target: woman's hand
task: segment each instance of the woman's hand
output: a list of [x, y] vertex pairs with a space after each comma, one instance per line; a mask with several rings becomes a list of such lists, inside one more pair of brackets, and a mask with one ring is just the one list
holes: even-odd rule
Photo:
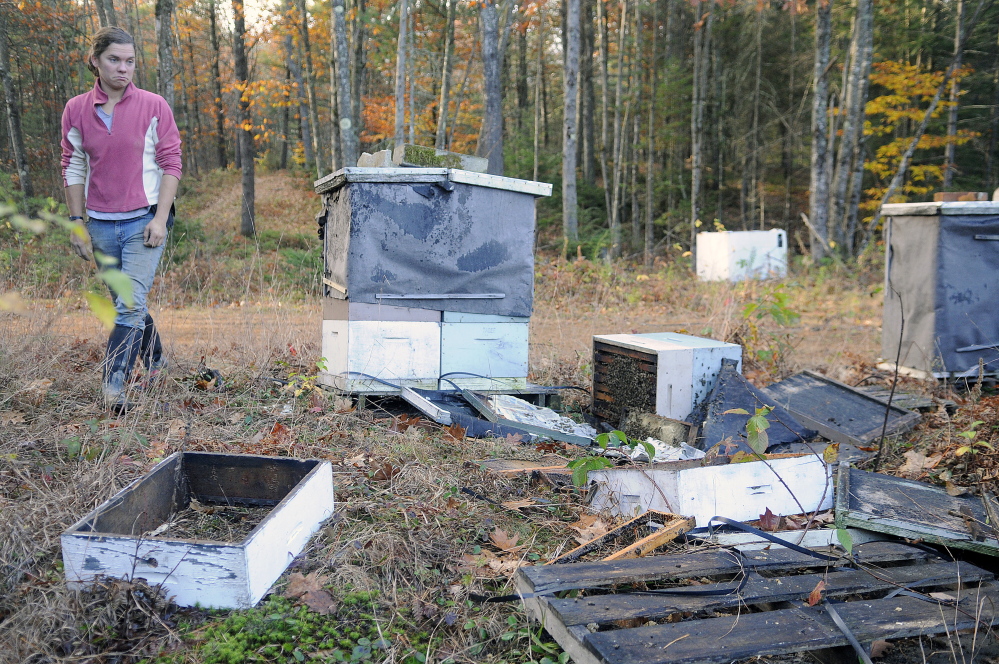
[[92, 246], [90, 237], [84, 225], [80, 224], [70, 232], [70, 239], [73, 250], [80, 258], [89, 261], [93, 259]]
[[151, 221], [146, 226], [143, 233], [144, 239], [144, 245], [151, 248], [159, 247], [164, 243], [167, 233], [167, 221], [168, 215], [161, 215], [157, 213]]

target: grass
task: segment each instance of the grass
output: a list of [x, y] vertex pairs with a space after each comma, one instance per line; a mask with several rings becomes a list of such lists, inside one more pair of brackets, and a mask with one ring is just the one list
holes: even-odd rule
[[[80, 290], [99, 289], [87, 265], [69, 254], [65, 237], [56, 232], [33, 236], [0, 227], [0, 293], [16, 289], [33, 307], [26, 317], [0, 312], [0, 651], [11, 662], [226, 662], [373, 661], [422, 662], [560, 662], [560, 650], [513, 604], [474, 604], [469, 592], [508, 592], [512, 568], [545, 560], [576, 545], [570, 526], [583, 510], [578, 494], [556, 494], [525, 479], [505, 479], [479, 470], [473, 460], [494, 457], [537, 459], [545, 452], [510, 440], [456, 439], [435, 424], [398, 419], [390, 403], [353, 411], [344, 396], [304, 390], [298, 397], [272, 380], [315, 376], [318, 342], [282, 336], [294, 318], [314, 318], [318, 263], [313, 217], [318, 204], [306, 180], [265, 173], [257, 182], [259, 236], [251, 241], [238, 236], [238, 175], [224, 171], [186, 182], [178, 217], [152, 300], [156, 309], [183, 308], [204, 327], [225, 310], [230, 328], [196, 346], [175, 345], [169, 379], [151, 392], [135, 393], [140, 406], [123, 417], [110, 417], [98, 405], [102, 335], [95, 331], [66, 334], [60, 320], [90, 320], [81, 310]], [[105, 581], [86, 593], [66, 589], [62, 579], [59, 533], [169, 453], [183, 449], [327, 459], [335, 464], [338, 510], [261, 606], [245, 612], [178, 611], [140, 581]], [[691, 279], [685, 257], [670, 253], [649, 266], [588, 260], [568, 261], [544, 252], [536, 262], [536, 314], [532, 323], [531, 377], [540, 383], [588, 385], [590, 335], [596, 332], [674, 330], [745, 342], [747, 374], [761, 384], [799, 368], [823, 367], [852, 383], [876, 372], [871, 350], [829, 333], [838, 326], [868, 335], [879, 316], [880, 265], [875, 261], [855, 267], [797, 265], [783, 283], [705, 284]], [[952, 418], [935, 414], [907, 438], [890, 442], [889, 467], [898, 468], [912, 449], [942, 460], [919, 476], [941, 481], [994, 482], [998, 464], [992, 452], [953, 456], [971, 422], [981, 420], [978, 440], [997, 442], [999, 399], [987, 396], [969, 402]], [[323, 616], [284, 596], [290, 573], [320, 574], [334, 604]], [[550, 503], [517, 511], [472, 498], [462, 487], [500, 502], [532, 496]], [[196, 378], [204, 365], [222, 371], [226, 390], [206, 393]], [[497, 528], [526, 546], [512, 555], [495, 544]], [[250, 307], [232, 307], [240, 302], [258, 302], [271, 327], [263, 327]], [[580, 452], [559, 450], [568, 459]]]

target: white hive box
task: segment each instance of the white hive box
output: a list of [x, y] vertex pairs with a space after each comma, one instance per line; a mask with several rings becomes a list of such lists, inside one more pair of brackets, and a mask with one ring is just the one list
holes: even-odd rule
[[[334, 510], [332, 467], [330, 462], [248, 455], [177, 452], [155, 466], [148, 474], [130, 484], [63, 533], [61, 539], [66, 582], [72, 588], [86, 587], [100, 576], [145, 580], [151, 585], [158, 585], [180, 606], [199, 605], [206, 608], [253, 608]], [[172, 538], [151, 534], [175, 514], [187, 508], [193, 498], [206, 505], [272, 506], [265, 518], [240, 542]]]
[[682, 421], [712, 390], [720, 372], [722, 359], [737, 361], [741, 372], [742, 347], [736, 344], [676, 333], [651, 333], [643, 334], [594, 335], [594, 415], [615, 425], [622, 420], [627, 409], [648, 412]]
[[787, 238], [785, 230], [774, 229], [767, 231], [731, 231], [698, 233], [696, 239], [696, 274], [701, 281], [716, 281], [720, 280], [737, 281], [752, 279], [779, 278], [787, 275]]
[[624, 468], [590, 471], [589, 477], [595, 485], [590, 491], [590, 509], [629, 519], [647, 510], [667, 511], [695, 518], [697, 527], [705, 527], [713, 516], [722, 516], [739, 521], [755, 520], [768, 509], [779, 515], [798, 514], [803, 506], [806, 512], [832, 508], [835, 493], [830, 466], [818, 455], [805, 455], [771, 460], [710, 466], [701, 466], [699, 461], [670, 462], [637, 468]]

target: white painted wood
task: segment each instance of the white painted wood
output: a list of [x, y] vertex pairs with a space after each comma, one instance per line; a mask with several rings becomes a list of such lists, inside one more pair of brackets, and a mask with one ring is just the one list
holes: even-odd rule
[[342, 377], [349, 381], [369, 378], [355, 374], [366, 374], [392, 383], [409, 379], [435, 381], [440, 374], [441, 324], [436, 322], [420, 321], [346, 321], [327, 320], [323, 322], [322, 352], [327, 364], [327, 373], [333, 377], [323, 383], [336, 385], [335, 377]]
[[551, 196], [552, 184], [543, 183], [455, 169], [431, 168], [372, 168], [352, 167], [342, 169], [314, 182], [315, 193], [321, 194], [334, 190], [349, 182], [382, 183], [433, 183], [448, 180], [455, 183], [466, 184], [530, 194], [536, 196]]
[[[805, 533], [801, 530], [795, 531], [777, 531], [770, 534], [782, 540], [805, 547], [821, 547], [839, 544], [835, 528], [814, 528]], [[748, 551], [761, 550], [773, 546], [771, 542], [758, 536], [747, 533], [733, 532], [717, 533], [710, 537], [704, 537], [705, 541], [727, 547], [735, 548], [741, 551]], [[885, 541], [893, 538], [883, 534], [856, 528], [847, 528], [853, 544], [857, 545], [873, 541]]]
[[255, 605], [274, 581], [283, 573], [291, 559], [303, 549], [309, 538], [334, 511], [332, 468], [329, 462], [321, 462], [300, 482], [242, 542], [231, 543], [163, 538], [147, 538], [80, 531], [81, 526], [119, 499], [121, 495], [135, 487], [137, 483], [131, 484], [61, 535], [62, 552], [67, 585], [71, 588], [85, 588], [99, 575], [131, 580], [143, 578], [151, 585], [159, 585], [180, 606], [199, 606], [214, 608], [249, 608]]
[[465, 377], [457, 375], [446, 377], [449, 382], [441, 381], [440, 389], [448, 389], [455, 387], [476, 391], [502, 391], [527, 390], [529, 385], [526, 377], [497, 377], [485, 378]]
[[696, 270], [698, 278], [703, 281], [729, 280], [734, 282], [749, 279], [782, 278], [787, 274], [787, 232], [778, 228], [767, 231], [739, 231], [705, 232], [697, 233]]
[[999, 201], [965, 201], [963, 202], [932, 202], [885, 204], [882, 211], [884, 216], [889, 217], [914, 216], [960, 215], [994, 215], [999, 214]]
[[625, 468], [591, 471], [589, 475], [592, 482], [590, 505], [591, 509], [630, 518], [650, 509], [670, 512], [695, 518], [697, 527], [707, 526], [711, 516], [722, 516], [739, 521], [755, 520], [769, 508], [776, 515], [796, 514], [832, 507], [834, 492], [831, 469], [821, 458], [813, 455], [743, 463], [688, 468], [669, 463], [637, 468]]
[[427, 399], [412, 390], [408, 387], [402, 387], [400, 394], [402, 398], [437, 423], [447, 426], [452, 425], [452, 420], [450, 412], [439, 407]]
[[463, 372], [491, 377], [526, 377], [528, 372], [528, 323], [510, 323], [446, 322], [441, 324], [441, 343], [440, 375], [444, 376], [453, 372]]
[[505, 316], [447, 311], [443, 311], [442, 321], [446, 323], [529, 323], [530, 317], [521, 317]]
[[594, 341], [657, 355], [656, 414], [678, 420], [684, 420], [699, 403], [703, 401], [714, 387], [721, 369], [722, 358], [736, 361], [741, 372], [742, 349], [740, 345], [676, 333], [651, 333], [647, 334], [623, 334], [594, 336]]
[[249, 601], [249, 606], [255, 605], [264, 595], [292, 561], [305, 547], [310, 538], [333, 513], [335, 507], [332, 468], [330, 462], [322, 462], [307, 475], [272, 511], [250, 534], [243, 544], [245, 551]]

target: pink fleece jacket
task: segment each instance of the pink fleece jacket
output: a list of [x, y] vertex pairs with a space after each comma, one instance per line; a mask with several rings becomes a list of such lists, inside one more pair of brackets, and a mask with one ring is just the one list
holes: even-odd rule
[[97, 82], [91, 91], [74, 97], [67, 103], [62, 116], [62, 171], [65, 186], [85, 184], [86, 208], [99, 212], [125, 212], [157, 204], [162, 175], [167, 173], [180, 179], [182, 170], [180, 134], [169, 106], [161, 96], [138, 88], [130, 83], [115, 107], [110, 131], [97, 114], [97, 106], [107, 102], [107, 95]]

